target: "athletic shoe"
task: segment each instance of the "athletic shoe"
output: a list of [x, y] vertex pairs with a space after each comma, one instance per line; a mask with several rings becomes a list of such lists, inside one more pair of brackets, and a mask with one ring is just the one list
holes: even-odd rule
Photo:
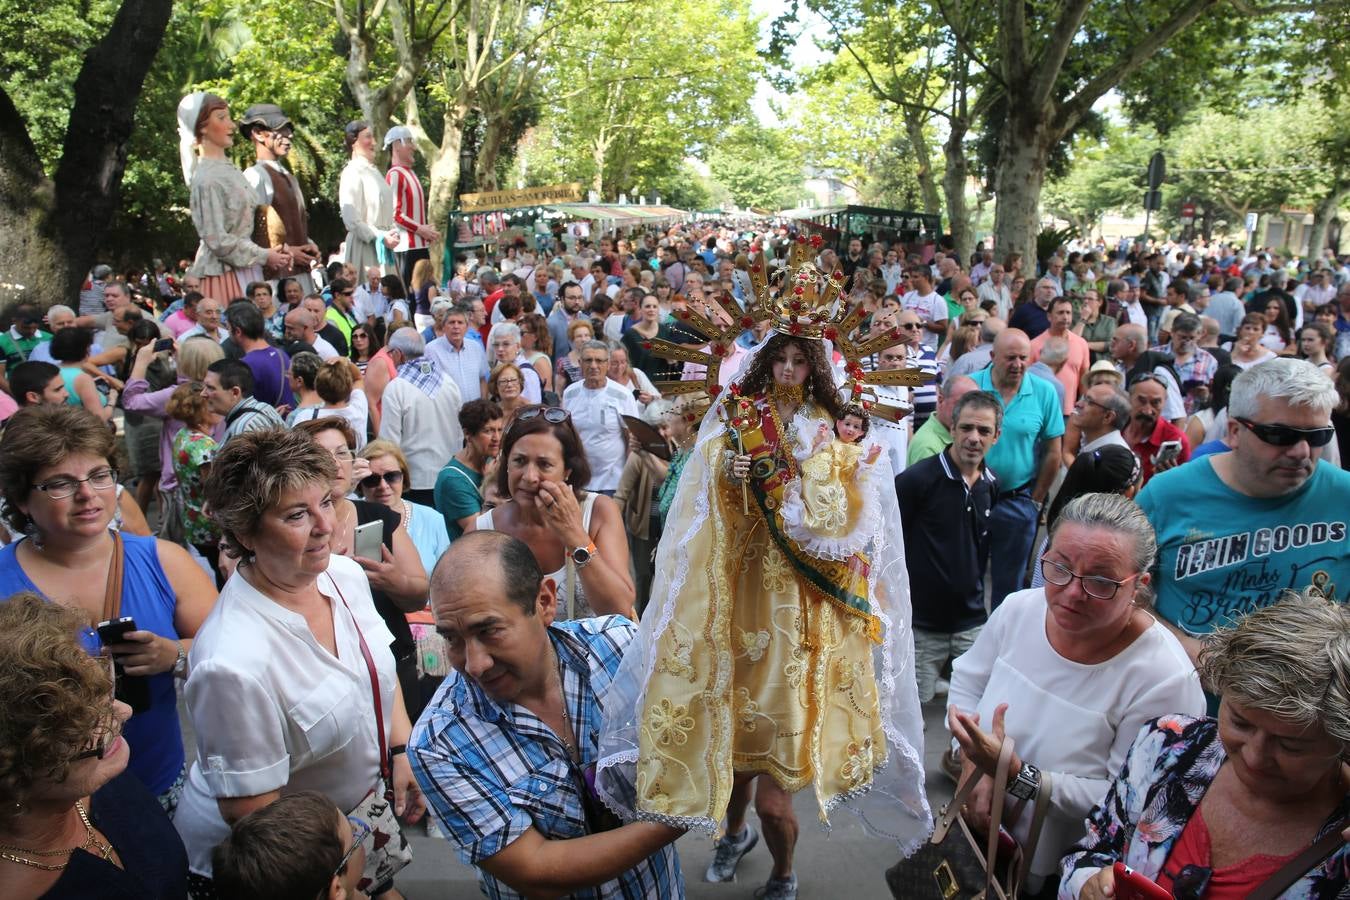
[[740, 861], [757, 843], [759, 835], [747, 822], [740, 837], [725, 835], [716, 842], [714, 859], [707, 868], [704, 879], [708, 882], [734, 882], [736, 869]]
[[798, 883], [795, 875], [786, 879], [770, 878], [766, 884], [757, 889], [754, 894], [755, 900], [797, 900], [798, 890]]

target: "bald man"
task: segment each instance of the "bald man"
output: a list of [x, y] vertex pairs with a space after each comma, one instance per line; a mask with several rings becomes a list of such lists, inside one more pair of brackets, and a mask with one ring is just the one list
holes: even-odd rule
[[[446, 639], [453, 673], [445, 679], [415, 727], [408, 746], [409, 761], [434, 817], [464, 862], [477, 868], [483, 894], [502, 897], [571, 895], [682, 898], [685, 889], [675, 849], [669, 845], [683, 832], [665, 825], [639, 822], [601, 830], [589, 820], [608, 813], [581, 780], [564, 774], [595, 763], [603, 713], [596, 692], [614, 678], [626, 647], [636, 635], [636, 625], [619, 615], [556, 622], [557, 585], [543, 575], [529, 547], [502, 532], [475, 531], [456, 539], [432, 572], [430, 595], [438, 632]], [[559, 810], [576, 810], [586, 815], [586, 828]]]
[[990, 559], [992, 570], [992, 607], [997, 607], [1008, 594], [1023, 588], [1028, 560], [1045, 500], [1059, 469], [1064, 421], [1062, 405], [1054, 388], [1046, 380], [1027, 376], [1032, 344], [1024, 331], [1009, 326], [994, 341], [991, 366], [972, 375], [975, 385], [998, 396], [1005, 412], [1000, 437], [988, 453], [985, 461], [998, 477], [1000, 492], [991, 516], [990, 539]]

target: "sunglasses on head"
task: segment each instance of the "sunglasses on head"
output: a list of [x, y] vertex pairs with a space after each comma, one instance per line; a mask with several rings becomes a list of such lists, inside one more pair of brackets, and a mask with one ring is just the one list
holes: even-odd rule
[[1245, 418], [1235, 417], [1235, 420], [1251, 431], [1258, 439], [1273, 446], [1286, 447], [1293, 446], [1302, 441], [1306, 441], [1312, 449], [1326, 446], [1335, 435], [1335, 429], [1331, 426], [1309, 429], [1304, 429], [1278, 424], [1269, 424], [1255, 423]]
[[540, 405], [535, 405], [519, 410], [516, 414], [513, 422], [522, 422], [536, 418], [542, 415], [546, 422], [553, 424], [560, 424], [570, 419], [570, 413], [564, 408]]

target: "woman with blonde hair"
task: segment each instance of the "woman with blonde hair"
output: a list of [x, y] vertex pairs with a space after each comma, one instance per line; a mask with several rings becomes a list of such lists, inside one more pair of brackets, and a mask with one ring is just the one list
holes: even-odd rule
[[409, 467], [405, 456], [397, 445], [388, 440], [375, 440], [366, 444], [358, 454], [359, 458], [367, 461], [369, 473], [358, 480], [356, 486], [365, 501], [388, 507], [400, 515], [402, 527], [406, 530], [416, 549], [426, 572], [430, 573], [450, 542], [443, 517], [434, 508], [408, 501], [403, 495], [410, 481]]
[[[369, 410], [360, 371], [355, 363], [343, 357], [336, 357], [318, 365], [314, 373], [312, 391], [319, 403], [296, 408], [287, 419], [287, 424], [292, 426], [299, 422], [310, 421], [333, 416], [339, 417], [347, 421], [358, 438], [358, 443], [364, 443], [367, 433]], [[311, 354], [301, 353], [291, 362], [294, 368], [296, 360]]]
[[505, 416], [504, 427], [508, 427], [516, 411], [530, 405], [523, 395], [523, 372], [513, 363], [503, 363], [496, 367], [489, 378], [488, 387], [489, 398], [498, 404]]
[[[431, 318], [431, 302], [441, 295], [436, 282], [433, 263], [428, 259], [422, 259], [415, 262], [411, 275], [411, 282], [409, 286], [414, 304], [415, 317]], [[419, 328], [424, 326], [421, 322], [417, 322]]]
[[1146, 722], [1116, 770], [1112, 782], [1087, 817], [1087, 832], [1062, 863], [1059, 897], [1098, 900], [1115, 895], [1114, 863], [1120, 862], [1179, 898], [1273, 896], [1326, 900], [1345, 896], [1350, 879], [1350, 730], [1350, 609], [1312, 588], [1250, 613], [1209, 636], [1199, 658], [1200, 676], [1220, 698], [1217, 718], [1171, 714]]

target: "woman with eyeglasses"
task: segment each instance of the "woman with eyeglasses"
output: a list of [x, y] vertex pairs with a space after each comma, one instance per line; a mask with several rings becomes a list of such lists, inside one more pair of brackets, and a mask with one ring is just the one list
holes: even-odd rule
[[494, 369], [488, 381], [489, 398], [498, 404], [508, 425], [517, 411], [530, 405], [523, 395], [523, 387], [524, 377], [519, 367], [513, 363], [502, 363]]
[[176, 823], [188, 851], [192, 898], [214, 898], [212, 850], [229, 835], [230, 824], [288, 794], [309, 789], [323, 792], [345, 812], [382, 825], [366, 868], [373, 897], [392, 892], [393, 854], [407, 846], [390, 812], [417, 821], [423, 808], [403, 748], [412, 730], [391, 645], [396, 643], [372, 595], [372, 585], [387, 578], [382, 568], [334, 552], [350, 546], [350, 523], [343, 523], [336, 501], [349, 482], [351, 461], [346, 422], [332, 417], [290, 429], [259, 429], [231, 439], [215, 458], [207, 485], [207, 502], [222, 531], [225, 552], [239, 561], [194, 648], [185, 695], [198, 746]]
[[1086, 834], [1063, 861], [1059, 898], [1099, 900], [1118, 895], [1112, 866], [1119, 861], [1181, 900], [1257, 896], [1326, 900], [1345, 897], [1350, 880], [1350, 686], [1350, 610], [1312, 588], [1253, 612], [1208, 637], [1199, 661], [1201, 677], [1221, 696], [1217, 717], [1168, 715], [1147, 723], [1112, 772], [1113, 779], [1088, 815]]
[[109, 647], [126, 677], [140, 680], [123, 686], [147, 697], [125, 727], [132, 750], [131, 768], [171, 815], [181, 793], [185, 760], [174, 679], [187, 677], [186, 660], [193, 638], [216, 600], [216, 588], [206, 573], [180, 545], [110, 529], [115, 514], [117, 473], [112, 464], [115, 440], [103, 423], [81, 408], [37, 406], [19, 410], [0, 437], [0, 484], [7, 526], [21, 539], [0, 549], [0, 597], [26, 590], [77, 611], [89, 628], [94, 648], [100, 645], [92, 627], [114, 618], [131, 617], [137, 628]]
[[25, 591], [0, 604], [0, 701], [5, 711], [0, 718], [0, 894], [8, 900], [110, 898], [130, 900], [178, 900], [186, 895], [187, 858], [174, 827], [145, 786], [127, 770], [132, 749], [122, 734], [131, 712], [127, 704], [114, 700], [111, 657], [91, 657], [76, 636], [85, 623], [79, 615]]
[[528, 544], [541, 568], [558, 586], [558, 619], [570, 619], [612, 614], [634, 617], [635, 588], [631, 578], [627, 539], [619, 507], [611, 497], [583, 490], [592, 475], [586, 453], [567, 410], [533, 404], [517, 411], [503, 435], [496, 473], [497, 494], [509, 500], [477, 517], [474, 530], [500, 530]]
[[[1007, 791], [1006, 808], [1048, 789], [1049, 810], [1029, 872], [1028, 888], [1034, 893], [1056, 870], [1062, 851], [1081, 831], [1083, 819], [1103, 795], [1143, 724], [1166, 714], [1203, 715], [1206, 703], [1194, 668], [1177, 638], [1148, 612], [1148, 583], [1157, 548], [1153, 528], [1134, 502], [1119, 494], [1091, 493], [1069, 502], [1059, 513], [1040, 563], [1045, 585], [1011, 594], [993, 612], [972, 648], [953, 662], [947, 723], [961, 750], [963, 775], [978, 770], [980, 781], [968, 805], [967, 822], [987, 833], [994, 789]], [[992, 784], [1004, 733], [1016, 740], [1009, 785]], [[1021, 842], [1028, 837], [1033, 803], [1025, 802], [1010, 831]]]
[[443, 518], [434, 508], [411, 502], [402, 496], [410, 479], [407, 461], [402, 452], [394, 443], [384, 440], [375, 440], [366, 444], [358, 454], [358, 458], [367, 461], [369, 473], [356, 481], [356, 486], [366, 501], [388, 507], [401, 516], [400, 524], [407, 532], [417, 550], [425, 571], [430, 573], [443, 552], [448, 548], [450, 541]]

